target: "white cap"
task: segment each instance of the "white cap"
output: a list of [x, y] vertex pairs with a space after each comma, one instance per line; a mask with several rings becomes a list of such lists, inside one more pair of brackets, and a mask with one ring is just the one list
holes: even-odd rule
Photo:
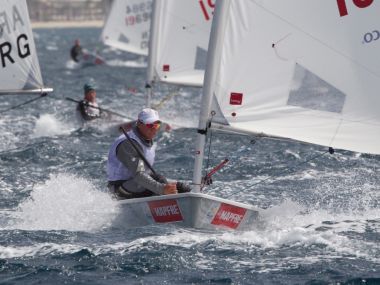
[[138, 115], [138, 120], [143, 123], [146, 124], [150, 124], [160, 120], [159, 117], [158, 112], [155, 110], [148, 108], [144, 108]]

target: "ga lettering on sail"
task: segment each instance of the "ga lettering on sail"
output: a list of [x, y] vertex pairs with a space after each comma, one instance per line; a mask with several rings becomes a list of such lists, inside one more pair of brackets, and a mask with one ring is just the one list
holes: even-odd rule
[[225, 226], [230, 228], [235, 229], [239, 226], [246, 213], [246, 209], [236, 206], [230, 205], [223, 203], [221, 203], [221, 204], [211, 223], [211, 224], [216, 225]]
[[183, 218], [179, 207], [176, 200], [175, 199], [172, 199], [168, 200], [152, 201], [148, 202], [149, 207], [154, 220], [158, 223], [163, 223], [172, 222], [183, 221]]

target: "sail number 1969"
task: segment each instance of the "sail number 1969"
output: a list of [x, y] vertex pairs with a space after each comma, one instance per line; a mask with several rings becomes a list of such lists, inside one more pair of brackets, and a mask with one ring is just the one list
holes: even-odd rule
[[[348, 15], [347, 5], [346, 4], [346, 0], [337, 0], [337, 2], [339, 13], [341, 17]], [[369, 6], [373, 3], [373, 0], [351, 0], [355, 5], [356, 7], [361, 8], [365, 8]]]
[[215, 0], [199, 0], [200, 7], [204, 17], [206, 21], [210, 20], [212, 17], [213, 11], [215, 7]]

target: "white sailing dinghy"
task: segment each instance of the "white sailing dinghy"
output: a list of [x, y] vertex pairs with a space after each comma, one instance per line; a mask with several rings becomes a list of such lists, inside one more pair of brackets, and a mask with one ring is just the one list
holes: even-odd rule
[[149, 31], [150, 27], [150, 22], [152, 7], [152, 0], [114, 0], [110, 10], [101, 34], [101, 41], [105, 44], [116, 49], [139, 55], [141, 55], [140, 59], [136, 61], [129, 61], [125, 63], [126, 66], [140, 68], [148, 66], [145, 59], [148, 54]]
[[0, 9], [1, 22], [0, 27], [0, 94], [45, 94], [53, 91], [53, 89], [44, 87], [32, 31], [27, 7], [26, 0], [3, 0]]
[[214, 1], [178, 0], [154, 0], [153, 7], [150, 33], [147, 78], [147, 106], [151, 107], [152, 89], [154, 84], [160, 82], [185, 86], [203, 87], [204, 73], [206, 65], [207, 51], [211, 27], [213, 8], [214, 10]]
[[[218, 229], [245, 230], [252, 229], [258, 216], [258, 210], [253, 206], [216, 197], [202, 193], [196, 188], [193, 193], [188, 193], [124, 200], [118, 202], [123, 211], [115, 223], [128, 227], [137, 227], [154, 224], [174, 224], [179, 226], [210, 230]], [[192, 23], [189, 27], [193, 28], [194, 23], [207, 20], [205, 12], [200, 5], [201, 1], [168, 1], [156, 1], [153, 10], [164, 12], [167, 18], [173, 17], [171, 26], [176, 26], [179, 34], [170, 39], [169, 43], [175, 41], [175, 45], [168, 45], [168, 52], [164, 52], [168, 40], [162, 41], [161, 46], [152, 50], [165, 55], [160, 61], [154, 56], [150, 61], [157, 62], [152, 66], [151, 74], [155, 74], [151, 78], [157, 78], [161, 81], [171, 83], [195, 86], [203, 86], [204, 68], [196, 69], [197, 55], [192, 51], [201, 49], [192, 38], [186, 39], [186, 33], [181, 35], [183, 26]], [[172, 13], [175, 6], [183, 8], [181, 17], [176, 18], [177, 13]], [[160, 25], [156, 24], [151, 28], [163, 29], [169, 25], [164, 23], [163, 19]], [[189, 47], [188, 53], [192, 56], [186, 59], [186, 53], [180, 53], [181, 47]], [[199, 12], [195, 20], [191, 21], [191, 9]], [[157, 13], [153, 12], [152, 22], [156, 22]], [[170, 54], [176, 54], [178, 61], [171, 59]], [[170, 65], [166, 72], [163, 68], [166, 64]], [[151, 39], [152, 44], [158, 39]], [[163, 38], [170, 36], [164, 33]], [[196, 36], [196, 32], [192, 31], [193, 36]], [[158, 32], [151, 31], [154, 35]], [[202, 58], [199, 62], [206, 60]]]
[[206, 229], [212, 229], [221, 227], [233, 229], [249, 229], [259, 212], [250, 206], [198, 193], [201, 187], [201, 174], [206, 134], [210, 123], [218, 128], [252, 134], [257, 133], [288, 138], [324, 146], [372, 154], [380, 154], [380, 98], [377, 87], [380, 78], [379, 34], [375, 28], [379, 23], [377, 12], [380, 8], [380, 3], [370, 1], [354, 2], [350, 1], [290, 0], [285, 1], [269, 0], [220, 0], [217, 5], [213, 21], [198, 132], [193, 182], [195, 186], [194, 193], [147, 198], [143, 201], [121, 201], [128, 214], [125, 218], [143, 224], [175, 222], [180, 225]]

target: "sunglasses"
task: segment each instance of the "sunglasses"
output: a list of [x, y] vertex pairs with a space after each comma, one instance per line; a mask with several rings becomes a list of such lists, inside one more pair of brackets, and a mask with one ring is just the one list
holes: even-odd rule
[[144, 124], [147, 128], [152, 129], [159, 129], [161, 125], [161, 122], [158, 121], [153, 123]]

